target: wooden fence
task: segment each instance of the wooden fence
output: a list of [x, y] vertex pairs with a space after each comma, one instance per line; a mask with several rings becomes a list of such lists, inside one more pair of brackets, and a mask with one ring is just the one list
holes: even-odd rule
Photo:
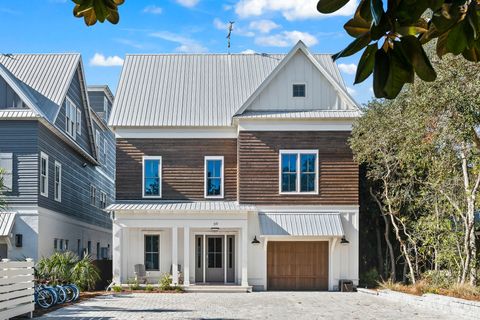
[[10, 261], [7, 259], [3, 259], [0, 263], [0, 319], [8, 319], [20, 315], [29, 313], [31, 318], [34, 308], [34, 264], [32, 259], [26, 259], [26, 261]]

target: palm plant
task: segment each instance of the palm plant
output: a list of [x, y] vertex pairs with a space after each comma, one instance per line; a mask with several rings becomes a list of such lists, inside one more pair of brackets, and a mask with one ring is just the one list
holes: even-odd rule
[[0, 169], [0, 211], [6, 210], [5, 209], [6, 207], [6, 203], [3, 194], [4, 185], [3, 182], [3, 177], [4, 171], [1, 167]]
[[87, 255], [77, 262], [71, 271], [72, 281], [83, 290], [90, 290], [94, 288], [95, 284], [100, 278], [99, 270], [96, 266], [92, 264], [92, 260], [90, 256]]

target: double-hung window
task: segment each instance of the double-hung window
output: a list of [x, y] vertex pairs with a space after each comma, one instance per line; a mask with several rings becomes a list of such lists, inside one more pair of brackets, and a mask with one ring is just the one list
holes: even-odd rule
[[158, 271], [159, 269], [159, 235], [145, 235], [145, 259], [144, 263], [146, 271]]
[[40, 154], [40, 194], [43, 196], [48, 197], [48, 159], [49, 159], [48, 155], [42, 152]]
[[66, 132], [74, 139], [76, 139], [77, 130], [77, 126], [80, 122], [77, 122], [77, 108], [73, 102], [68, 97], [66, 100]]
[[61, 164], [57, 161], [55, 161], [54, 180], [54, 198], [56, 201], [61, 202], [62, 179], [62, 168]]
[[100, 207], [101, 209], [105, 209], [107, 205], [107, 196], [105, 192], [100, 192]]
[[99, 157], [100, 150], [100, 146], [101, 140], [100, 142], [101, 136], [101, 134], [99, 130], [97, 128], [95, 131], [95, 141], [97, 156]]
[[204, 194], [205, 198], [224, 198], [224, 156], [205, 156], [205, 179]]
[[162, 179], [162, 160], [161, 156], [143, 156], [143, 183], [142, 181], [143, 188], [143, 198], [161, 198], [162, 192], [161, 194], [162, 188], [161, 189]]
[[78, 107], [76, 110], [76, 134], [80, 136], [81, 134], [81, 122], [82, 116], [81, 111]]
[[318, 194], [318, 150], [280, 150], [280, 193], [283, 194], [293, 193], [310, 194]]
[[7, 191], [12, 191], [13, 187], [13, 153], [0, 153], [0, 168], [3, 170], [0, 174], [0, 179], [3, 179], [3, 188]]

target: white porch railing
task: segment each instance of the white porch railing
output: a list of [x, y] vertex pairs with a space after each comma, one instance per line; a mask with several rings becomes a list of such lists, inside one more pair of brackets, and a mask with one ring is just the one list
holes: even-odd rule
[[0, 263], [0, 319], [8, 319], [23, 314], [30, 313], [31, 318], [34, 308], [34, 264], [32, 259], [26, 259], [26, 261], [10, 261], [7, 259], [3, 259]]

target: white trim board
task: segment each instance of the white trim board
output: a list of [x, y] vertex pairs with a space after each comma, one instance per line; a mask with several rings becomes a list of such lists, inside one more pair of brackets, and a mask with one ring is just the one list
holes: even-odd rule
[[237, 133], [236, 128], [232, 126], [233, 127], [170, 127], [148, 128], [113, 128], [116, 138], [237, 138]]
[[239, 119], [238, 124], [238, 131], [351, 131], [353, 121], [330, 121], [308, 120], [267, 120]]

